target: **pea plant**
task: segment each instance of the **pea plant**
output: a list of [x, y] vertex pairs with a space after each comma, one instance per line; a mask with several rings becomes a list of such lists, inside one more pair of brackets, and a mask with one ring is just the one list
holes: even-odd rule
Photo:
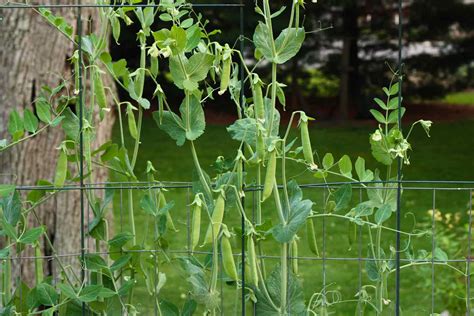
[[[305, 247], [319, 258], [317, 222], [323, 218], [338, 218], [367, 229], [369, 240], [365, 270], [371, 283], [364, 285], [356, 295], [357, 312], [382, 314], [385, 309], [393, 308], [388, 291], [389, 276], [395, 272], [395, 249], [383, 239], [384, 233], [398, 232], [387, 224], [396, 210], [396, 165], [399, 158], [407, 165], [411, 148], [409, 138], [414, 125], [421, 125], [428, 134], [432, 122], [423, 120], [414, 123], [405, 136], [397, 119], [406, 111], [399, 107], [400, 73], [395, 72], [389, 86], [383, 89], [385, 100], [374, 99], [378, 108], [371, 111], [379, 126], [369, 137], [372, 155], [382, 168], [372, 170], [366, 169], [365, 160], [359, 156], [354, 163], [347, 154], [337, 160], [329, 152], [320, 160], [315, 158], [308, 125], [314, 120], [301, 111], [292, 112], [287, 126], [282, 126], [280, 111], [285, 109], [285, 84], [278, 70], [296, 56], [308, 35], [315, 33], [304, 29], [304, 0], [291, 1], [288, 8], [272, 11], [269, 0], [256, 0], [255, 9], [260, 18], [251, 40], [256, 63], [250, 67], [248, 53], [216, 40], [219, 30], [210, 30], [210, 23], [184, 0], [162, 0], [156, 5], [144, 7], [125, 6], [100, 8], [101, 27], [95, 34], [75, 35], [72, 26], [45, 8], [36, 12], [83, 50], [75, 52], [71, 60], [74, 70], [73, 76], [57, 87], [44, 89], [43, 94], [34, 101], [36, 115], [30, 110], [10, 112], [8, 127], [11, 138], [0, 141], [0, 153], [51, 128], [63, 128], [66, 138], [60, 143], [55, 178], [37, 181], [49, 189], [24, 196], [12, 185], [1, 185], [0, 190], [4, 247], [0, 252], [2, 275], [2, 312], [6, 315], [56, 314], [69, 315], [81, 314], [81, 307], [95, 315], [137, 315], [140, 310], [135, 292], [147, 295], [157, 315], [225, 314], [220, 305], [222, 294], [219, 284], [223, 279], [236, 297], [244, 288], [246, 301], [255, 307], [257, 315], [330, 315], [343, 300], [331, 300], [324, 289], [308, 289], [315, 294], [305, 299], [299, 273], [298, 250], [303, 242], [298, 235], [306, 227]], [[148, 183], [149, 189], [127, 188], [127, 230], [114, 234], [107, 215], [114, 198], [114, 189], [107, 189], [101, 195], [92, 190], [85, 190], [86, 201], [93, 214], [87, 227], [87, 236], [95, 241], [95, 248], [80, 256], [81, 264], [88, 277], [84, 279], [72, 268], [62, 263], [43, 226], [29, 227], [30, 217], [38, 219], [37, 207], [74, 183], [94, 184], [98, 170], [104, 168], [121, 181], [138, 185], [142, 179]], [[194, 165], [192, 212], [190, 222], [189, 255], [176, 255], [168, 250], [169, 241], [178, 234], [172, 215], [176, 214], [175, 202], [166, 200], [167, 195], [152, 163], [148, 162], [144, 179], [136, 175], [145, 111], [151, 109], [157, 126], [180, 146], [188, 146]], [[201, 163], [196, 142], [205, 132], [206, 124], [203, 104], [213, 102], [215, 93], [228, 97], [235, 105], [238, 119], [226, 129], [236, 143], [235, 156], [220, 163], [219, 173], [211, 177]], [[42, 259], [35, 260], [36, 275], [33, 287], [14, 283], [11, 258], [29, 247], [34, 248], [37, 258], [42, 254], [38, 240], [44, 236], [62, 273], [54, 278], [43, 274]], [[287, 163], [296, 163], [324, 183], [334, 178], [342, 178], [347, 184], [328, 190], [320, 212], [313, 211], [314, 202], [304, 198], [301, 187], [287, 171]], [[138, 23], [139, 68], [133, 69], [125, 59], [114, 61], [108, 51], [109, 33], [119, 43], [121, 28]], [[169, 286], [164, 268], [170, 266], [183, 272], [190, 287], [184, 304], [177, 298], [167, 300], [162, 293]], [[120, 141], [94, 145], [95, 131], [111, 110], [117, 112]], [[181, 93], [179, 112], [173, 110], [160, 83], [160, 72], [169, 71], [168, 77]], [[152, 228], [150, 241], [137, 240], [136, 214], [144, 215]], [[120, 101], [105, 83], [106, 76], [112, 77], [116, 85], [126, 91], [131, 101]], [[278, 248], [278, 263], [268, 262], [263, 242], [273, 242]], [[254, 221], [249, 215], [244, 200], [250, 190], [256, 192]], [[352, 206], [353, 185], [363, 186], [367, 200]], [[438, 248], [434, 253], [423, 252], [423, 259], [446, 260], [447, 254]], [[287, 26], [282, 30], [275, 29], [274, 20], [283, 18], [284, 10], [290, 11]], [[411, 238], [423, 235], [424, 231], [402, 232], [408, 247]], [[146, 79], [154, 88], [153, 99], [146, 99], [144, 89]], [[271, 67], [270, 79], [259, 73], [261, 64]], [[236, 253], [237, 239], [243, 240], [244, 254]], [[232, 224], [233, 218], [242, 218], [245, 230]], [[292, 139], [294, 123], [298, 125], [299, 137]], [[76, 87], [71, 94], [67, 88], [72, 85]], [[201, 249], [210, 254], [203, 259]], [[163, 28], [155, 29], [158, 19]], [[243, 254], [246, 262], [236, 261]], [[418, 264], [413, 261], [401, 268]], [[129, 0], [127, 4], [142, 3]], [[81, 85], [86, 78], [90, 84]]]

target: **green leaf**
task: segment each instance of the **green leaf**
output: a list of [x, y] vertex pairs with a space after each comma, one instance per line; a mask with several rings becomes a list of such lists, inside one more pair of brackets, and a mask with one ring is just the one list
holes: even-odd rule
[[10, 248], [5, 248], [0, 250], [0, 260], [4, 260], [8, 258], [10, 254]]
[[[388, 121], [388, 123], [392, 123], [390, 124], [396, 123], [398, 122], [399, 112], [399, 110], [397, 109], [395, 110], [389, 114]], [[402, 119], [406, 111], [406, 108], [402, 107], [401, 108], [401, 116], [400, 116]]]
[[374, 177], [373, 172], [370, 170], [366, 170], [365, 167], [365, 161], [362, 157], [358, 157], [355, 164], [355, 169], [360, 181], [363, 182], [365, 182], [372, 181]]
[[374, 100], [383, 110], [387, 110], [387, 106], [382, 100], [378, 98], [374, 98]]
[[332, 154], [327, 152], [323, 158], [322, 164], [325, 169], [330, 169], [334, 164], [334, 158]]
[[133, 235], [131, 233], [127, 232], [121, 232], [114, 236], [114, 238], [110, 239], [108, 242], [109, 246], [114, 247], [120, 248], [124, 246], [127, 242], [133, 239]]
[[98, 285], [86, 285], [81, 291], [78, 296], [78, 299], [83, 302], [88, 303], [95, 301], [96, 301], [103, 287], [104, 286]]
[[38, 117], [42, 122], [47, 123], [47, 124], [51, 122], [51, 107], [47, 100], [43, 98], [38, 98], [35, 103], [36, 107], [36, 112], [38, 116]]
[[385, 165], [391, 165], [393, 161], [391, 153], [389, 151], [389, 145], [385, 136], [377, 129], [370, 137], [370, 141], [372, 153], [373, 157], [379, 162]]
[[253, 36], [253, 41], [257, 49], [264, 57], [270, 61], [273, 61], [274, 57], [272, 40], [270, 32], [265, 23], [259, 22], [258, 26], [257, 26]]
[[274, 61], [278, 64], [284, 64], [295, 56], [300, 50], [305, 39], [305, 32], [304, 28], [285, 28], [280, 34], [275, 41], [276, 55]]
[[189, 104], [186, 104], [186, 98], [180, 106], [180, 110], [182, 121], [187, 128], [186, 131], [186, 138], [191, 141], [198, 139], [204, 132], [206, 126], [205, 121], [205, 117], [203, 109], [200, 100], [195, 96], [193, 95], [189, 97]]
[[371, 216], [373, 213], [374, 206], [373, 205], [371, 202], [372, 201], [364, 201], [366, 202], [359, 203], [356, 207], [352, 209], [350, 215], [354, 216], [355, 217], [362, 217]]
[[100, 255], [96, 254], [85, 254], [84, 261], [84, 262], [86, 269], [94, 271], [99, 271], [103, 269], [107, 269], [108, 267], [105, 261]]
[[[287, 311], [288, 315], [298, 316], [302, 316], [306, 315], [306, 309], [303, 290], [301, 285], [296, 276], [291, 272], [288, 273], [287, 294]], [[281, 269], [279, 265], [277, 265], [265, 281], [268, 293], [275, 306], [281, 306], [281, 273]], [[255, 290], [255, 294], [257, 299], [256, 308], [256, 315], [263, 316], [270, 316], [281, 315], [279, 310], [275, 310], [273, 306], [264, 293], [266, 292], [260, 287]]]
[[254, 33], [253, 40], [257, 50], [269, 61], [279, 64], [285, 63], [296, 55], [300, 50], [305, 38], [305, 32], [303, 28], [287, 28], [282, 31], [275, 41], [275, 53], [273, 50], [273, 42], [271, 34], [267, 26], [260, 21]]
[[72, 112], [70, 108], [68, 108], [63, 112], [64, 118], [62, 122], [62, 127], [67, 137], [75, 141], [79, 139], [80, 128], [79, 123], [79, 118]]
[[35, 133], [37, 130], [39, 126], [39, 122], [37, 118], [31, 110], [27, 109], [25, 109], [24, 114], [24, 126], [26, 130], [32, 133]]
[[160, 307], [160, 309], [163, 314], [163, 315], [172, 316], [180, 316], [180, 313], [178, 307], [172, 303], [164, 299], [160, 299], [159, 305]]
[[350, 158], [346, 155], [344, 155], [339, 161], [338, 163], [341, 174], [349, 178], [352, 178], [352, 163]]
[[184, 82], [186, 79], [188, 88], [192, 88], [196, 86], [200, 82], [206, 78], [208, 73], [212, 66], [214, 61], [214, 56], [206, 53], [198, 52], [193, 55], [188, 59], [184, 55], [176, 56], [172, 56], [170, 59], [170, 70], [173, 81], [176, 86], [181, 89], [184, 89]]
[[2, 200], [0, 200], [2, 209], [3, 209], [3, 216], [4, 218], [10, 225], [15, 226], [17, 225], [20, 219], [21, 215], [22, 206], [20, 196], [17, 190], [16, 192], [15, 190], [14, 194], [8, 196]]
[[57, 162], [56, 170], [55, 172], [54, 185], [55, 187], [60, 188], [64, 186], [65, 181], [67, 177], [68, 166], [67, 155], [63, 150], [61, 150]]
[[117, 259], [110, 267], [110, 270], [113, 272], [119, 270], [128, 264], [129, 261], [131, 260], [132, 256], [131, 254], [126, 254]]
[[50, 285], [46, 283], [41, 283], [36, 287], [37, 293], [37, 298], [39, 303], [46, 306], [54, 306], [58, 300], [59, 296], [56, 292], [56, 290]]
[[302, 200], [302, 192], [295, 180], [293, 180], [288, 183], [288, 192], [290, 196], [290, 209], [289, 211], [285, 205], [284, 210], [288, 217], [286, 224], [279, 223], [274, 227], [272, 228], [272, 232], [273, 236], [278, 242], [282, 243], [286, 243], [290, 242], [298, 231], [305, 223], [308, 217], [311, 213], [312, 208], [313, 204], [310, 200]]
[[387, 109], [393, 110], [398, 109], [399, 105], [399, 99], [397, 98], [391, 98], [389, 102], [387, 107], [389, 108]]
[[386, 204], [384, 204], [377, 210], [375, 216], [375, 220], [378, 225], [380, 225], [384, 222], [389, 219], [392, 213], [392, 209], [390, 205]]
[[367, 272], [367, 274], [370, 280], [376, 282], [374, 281], [378, 281], [380, 277], [379, 274], [375, 260], [367, 260], [365, 264], [365, 268]]
[[19, 239], [18, 242], [25, 244], [34, 244], [45, 231], [45, 227], [41, 226], [26, 231]]
[[150, 215], [155, 216], [157, 216], [158, 210], [158, 209], [153, 198], [149, 197], [151, 196], [147, 194], [143, 196], [143, 197], [140, 201], [140, 206], [144, 211]]
[[197, 47], [201, 39], [201, 30], [198, 25], [194, 25], [192, 26], [186, 30], [187, 43], [185, 51], [187, 52], [191, 51]]
[[393, 84], [390, 88], [389, 92], [390, 96], [393, 96], [398, 94], [399, 93], [399, 89], [400, 85], [398, 81], [397, 83]]
[[8, 131], [11, 135], [14, 141], [16, 141], [22, 138], [24, 134], [24, 125], [23, 121], [18, 112], [14, 109], [10, 113], [7, 127]]
[[162, 117], [160, 120], [160, 115], [159, 111], [153, 112], [153, 117], [155, 121], [159, 128], [168, 134], [171, 138], [175, 140], [177, 145], [181, 146], [185, 143], [186, 137], [186, 130], [182, 127], [184, 123], [180, 120], [182, 119], [174, 113], [169, 111], [163, 111]]
[[337, 212], [346, 209], [349, 205], [351, 201], [352, 197], [352, 188], [351, 184], [345, 184], [335, 191], [333, 194], [336, 204], [335, 208], [335, 212]]
[[194, 300], [190, 298], [188, 298], [184, 304], [184, 307], [183, 305], [181, 316], [193, 316], [197, 308], [197, 302]]
[[257, 130], [257, 121], [252, 118], [245, 118], [236, 120], [231, 126], [227, 127], [227, 131], [228, 131], [232, 139], [239, 141], [244, 141], [248, 144], [252, 146], [256, 146]]
[[447, 262], [449, 259], [447, 253], [440, 248], [438, 247], [437, 246], [434, 250], [434, 252], [433, 256], [435, 260], [444, 261], [442, 262]]
[[2, 198], [8, 195], [9, 195], [15, 191], [16, 187], [15, 185], [1, 184], [0, 185], [0, 198]]
[[62, 294], [71, 299], [76, 299], [77, 297], [75, 290], [69, 284], [65, 283], [60, 283], [59, 282], [58, 287], [61, 293]]
[[386, 122], [385, 116], [383, 114], [376, 110], [372, 109], [371, 108], [370, 112], [379, 123], [385, 124]]

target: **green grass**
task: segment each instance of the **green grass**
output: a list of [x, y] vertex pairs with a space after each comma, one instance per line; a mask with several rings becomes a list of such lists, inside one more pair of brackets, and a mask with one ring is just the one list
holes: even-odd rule
[[453, 93], [449, 94], [443, 98], [443, 102], [445, 102], [449, 104], [460, 105], [474, 105], [474, 91], [465, 91], [461, 92]]
[[[474, 145], [474, 121], [434, 124], [431, 138], [427, 138], [423, 131], [417, 129], [413, 134], [411, 141], [414, 150], [411, 156], [411, 165], [404, 169], [405, 179], [439, 180], [474, 180], [474, 160], [472, 156]], [[178, 147], [169, 137], [159, 130], [150, 118], [146, 118], [143, 131], [143, 140], [137, 167], [137, 175], [143, 180], [147, 160], [152, 161], [157, 170], [159, 181], [192, 181], [193, 164], [189, 146]], [[363, 156], [367, 161], [367, 167], [372, 168], [377, 166], [371, 157], [367, 137], [374, 127], [335, 127], [321, 126], [316, 123], [312, 127], [311, 134], [314, 147], [321, 156], [331, 151], [337, 159], [346, 153], [352, 157]], [[418, 267], [402, 270], [402, 305], [407, 315], [426, 315], [430, 313], [431, 295], [431, 272], [429, 268]], [[231, 158], [239, 144], [231, 140], [224, 126], [208, 126], [205, 134], [196, 142], [201, 164], [211, 176], [215, 175], [213, 164], [218, 156]], [[324, 223], [326, 234], [326, 257], [358, 257], [359, 251], [356, 227], [340, 220], [326, 219]], [[359, 261], [328, 262], [326, 264], [326, 289], [339, 291], [343, 300], [353, 300], [358, 289], [359, 275]], [[168, 232], [168, 241], [172, 250], [185, 250], [187, 243], [189, 203], [193, 198], [188, 190], [181, 189], [168, 191], [167, 199], [177, 202], [171, 213], [179, 232]], [[406, 214], [411, 212], [417, 216], [417, 228], [431, 224], [427, 211], [432, 208], [433, 190], [405, 190], [403, 197], [403, 227], [408, 230], [414, 226], [412, 217]], [[168, 281], [162, 291], [162, 297], [174, 302], [183, 302], [189, 289], [182, 271], [177, 266], [176, 260], [168, 263], [163, 260], [159, 270], [167, 273]], [[469, 200], [468, 191], [439, 191], [435, 195], [436, 208], [444, 212], [461, 213], [463, 228], [468, 220], [466, 204]], [[300, 261], [300, 273], [307, 300], [314, 293], [323, 290], [322, 261]], [[139, 194], [135, 194], [135, 209], [138, 240], [148, 242], [151, 233], [150, 220], [138, 207]], [[464, 259], [466, 242], [453, 242], [457, 239], [464, 241], [467, 229], [460, 228], [458, 233], [448, 238], [449, 249], [445, 249], [450, 257], [457, 256]], [[223, 285], [225, 292], [225, 315], [231, 315], [234, 306], [238, 306], [238, 294], [232, 286]], [[318, 180], [291, 162], [288, 166], [288, 174], [295, 177], [299, 183], [311, 183]], [[439, 282], [448, 282], [449, 286], [459, 283], [462, 289], [463, 282], [448, 270], [442, 267], [436, 269], [436, 278], [443, 277]], [[321, 189], [306, 189], [303, 194], [315, 202], [315, 211], [319, 210], [324, 193]], [[338, 315], [353, 314], [356, 303], [348, 302], [335, 305], [331, 311]], [[122, 222], [127, 223], [127, 210], [121, 207], [117, 196], [115, 203], [116, 227], [120, 228]], [[437, 290], [435, 312], [439, 313], [449, 306], [446, 292]], [[411, 241], [415, 250], [422, 248], [431, 250], [431, 236], [425, 236]], [[145, 309], [150, 304], [143, 286], [139, 286], [135, 294]], [[299, 255], [312, 256], [307, 249], [304, 229], [298, 234], [301, 238]], [[240, 224], [239, 215], [235, 209], [229, 209], [226, 218], [227, 223]], [[274, 255], [279, 254], [270, 238], [262, 244], [265, 252]], [[264, 219], [275, 218], [272, 203], [268, 202], [264, 209]], [[394, 246], [395, 234], [384, 233], [383, 238], [388, 253], [389, 245]], [[362, 256], [366, 256], [367, 228], [363, 228], [361, 235]], [[246, 210], [251, 217], [253, 195], [247, 194]], [[389, 287], [392, 300], [394, 292], [394, 278], [389, 278]], [[448, 292], [461, 296], [465, 294], [457, 287]], [[318, 234], [322, 234], [323, 220], [316, 222]], [[364, 284], [370, 283], [362, 270], [361, 278]], [[462, 307], [464, 301], [454, 298], [455, 303]], [[126, 205], [126, 194], [122, 195], [122, 205]], [[322, 235], [318, 239], [320, 251], [322, 247]], [[269, 269], [275, 262], [266, 261]], [[117, 127], [114, 139], [119, 140]], [[236, 253], [239, 247], [237, 241], [234, 246]], [[250, 178], [254, 171], [248, 169]], [[206, 221], [201, 229], [206, 230]], [[127, 229], [126, 223], [121, 229]], [[394, 226], [393, 220], [389, 225]], [[358, 191], [353, 194], [358, 196]]]

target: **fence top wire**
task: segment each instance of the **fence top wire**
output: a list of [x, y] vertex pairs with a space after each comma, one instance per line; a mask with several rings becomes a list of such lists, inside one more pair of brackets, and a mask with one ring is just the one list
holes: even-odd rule
[[[0, 4], [0, 9], [28, 9], [51, 8], [137, 8], [156, 7], [160, 7], [160, 4], [25, 4], [9, 1], [3, 4]], [[245, 4], [241, 3], [187, 3], [193, 7], [215, 8], [238, 7], [245, 7]]]
[[[334, 182], [299, 184], [300, 188], [304, 189], [319, 188], [325, 189], [330, 188], [336, 188], [344, 185], [351, 184], [354, 188], [369, 189], [390, 189], [397, 190], [397, 187], [384, 187], [385, 184], [403, 184], [403, 189], [412, 190], [450, 190], [459, 191], [474, 190], [474, 181], [460, 180], [462, 181], [446, 180], [404, 180], [400, 181], [376, 181], [364, 182], [356, 181]], [[82, 186], [79, 184], [68, 184], [58, 189], [62, 191], [81, 190], [79, 189], [88, 190], [123, 189], [134, 189], [138, 190], [153, 189], [189, 189], [193, 187], [193, 182], [188, 182], [165, 181], [161, 182], [102, 182], [85, 184]], [[15, 190], [25, 191], [42, 190], [46, 191], [51, 190], [59, 190], [52, 185], [18, 185]], [[263, 186], [249, 185], [243, 190], [248, 192], [261, 190]], [[281, 190], [284, 187], [279, 184]]]

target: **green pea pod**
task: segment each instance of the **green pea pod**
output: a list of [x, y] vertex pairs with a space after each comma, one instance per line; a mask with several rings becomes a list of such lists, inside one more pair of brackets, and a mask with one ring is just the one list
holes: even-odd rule
[[211, 222], [207, 230], [204, 242], [204, 244], [207, 244], [215, 242], [218, 236], [220, 230], [224, 215], [225, 205], [225, 199], [222, 192], [217, 199], [214, 208], [211, 218]]
[[291, 260], [293, 273], [297, 275], [298, 273], [298, 245], [296, 239], [294, 239], [291, 243]]
[[223, 266], [224, 270], [229, 277], [233, 280], [236, 281], [238, 280], [238, 276], [236, 267], [233, 255], [231, 244], [229, 240], [230, 239], [225, 236], [223, 236], [221, 241], [222, 253]]
[[265, 117], [264, 100], [263, 98], [262, 85], [259, 79], [257, 82], [252, 85], [252, 89], [253, 99], [254, 105], [255, 117], [257, 120], [264, 121]]
[[258, 275], [257, 264], [258, 264], [257, 259], [255, 245], [254, 241], [252, 236], [249, 236], [247, 240], [247, 246], [248, 256], [247, 256], [249, 268], [249, 274], [250, 276], [249, 281], [251, 280], [252, 281], [254, 286], [258, 286], [259, 279]]
[[275, 179], [276, 171], [277, 160], [276, 157], [276, 149], [274, 149], [270, 154], [269, 158], [266, 172], [265, 179], [262, 196], [262, 202], [266, 200], [267, 198], [271, 196], [273, 189]]
[[307, 221], [307, 241], [311, 252], [317, 256], [319, 257], [318, 245], [317, 244], [313, 219], [309, 218]]
[[132, 106], [130, 104], [127, 108], [128, 123], [129, 129], [130, 134], [132, 138], [136, 140], [138, 137], [138, 131]]
[[[178, 231], [175, 226], [171, 215], [169, 211], [166, 214], [167, 220], [166, 224], [167, 228], [176, 232]], [[160, 193], [159, 196], [159, 206], [160, 210], [162, 208], [167, 204], [166, 199], [163, 193]]]
[[102, 119], [103, 117], [103, 110], [107, 108], [107, 103], [105, 90], [104, 88], [102, 79], [100, 74], [98, 71], [95, 73], [94, 80], [94, 88], [96, 100], [100, 110], [100, 115]]
[[155, 79], [158, 75], [159, 69], [159, 65], [158, 58], [156, 57], [150, 57], [150, 72], [151, 74]]
[[263, 161], [265, 158], [265, 143], [263, 133], [261, 130], [258, 130], [257, 135], [257, 141], [256, 145], [257, 159], [259, 161]]
[[256, 281], [253, 277], [253, 273], [251, 273], [251, 269], [249, 264], [247, 263], [245, 263], [245, 283], [257, 287], [255, 286], [259, 286], [258, 285]]
[[43, 261], [42, 257], [41, 250], [39, 243], [36, 243], [34, 247], [35, 249], [35, 271], [36, 283], [37, 285], [43, 282], [43, 278], [44, 274], [43, 269]]
[[221, 79], [220, 87], [220, 91], [217, 93], [220, 95], [224, 94], [227, 89], [228, 89], [230, 81], [231, 69], [232, 61], [231, 56], [223, 61]]
[[198, 245], [200, 237], [201, 216], [202, 207], [201, 203], [196, 203], [193, 210], [192, 225], [191, 245], [192, 249], [190, 250], [194, 250], [197, 245]]
[[303, 115], [300, 121], [300, 128], [303, 151], [304, 158], [306, 162], [312, 169], [316, 169], [317, 167], [315, 163], [314, 162], [313, 153], [312, 149], [311, 144], [308, 127], [308, 119], [306, 115]]
[[67, 176], [67, 155], [65, 151], [63, 150], [62, 149], [58, 158], [55, 175], [54, 182], [54, 186], [59, 188], [64, 186], [65, 181]]

